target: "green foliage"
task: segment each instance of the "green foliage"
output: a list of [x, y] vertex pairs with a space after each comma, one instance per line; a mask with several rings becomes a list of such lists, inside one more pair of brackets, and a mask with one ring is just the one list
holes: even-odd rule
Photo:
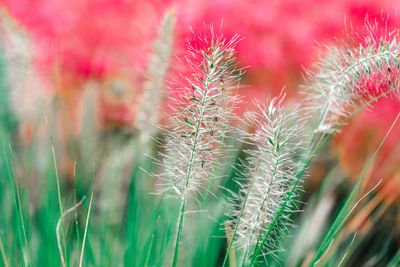
[[[373, 237], [352, 235], [341, 236], [343, 228], [352, 214], [360, 185], [384, 142], [399, 119], [400, 113], [382, 140], [358, 181], [350, 192], [341, 189], [346, 185], [336, 179], [338, 167], [333, 164], [322, 185], [311, 194], [309, 205], [302, 207], [301, 201], [308, 201], [299, 188], [311, 163], [325, 151], [332, 135], [360, 111], [383, 97], [398, 91], [397, 83], [393, 80], [390, 88], [356, 106], [357, 88], [364, 79], [382, 75], [386, 80], [388, 68], [399, 71], [397, 44], [381, 41], [378, 47], [370, 45], [347, 53], [337, 50], [339, 57], [330, 58], [314, 78], [318, 80], [313, 86], [316, 101], [321, 101], [315, 106], [317, 121], [296, 119], [301, 112], [295, 108], [291, 117], [273, 101], [259, 111], [262, 115], [255, 122], [262, 129], [243, 138], [243, 133], [230, 125], [236, 98], [225, 91], [236, 89], [237, 78], [232, 45], [237, 41], [236, 36], [231, 43], [212, 38], [210, 46], [195, 55], [200, 57], [199, 71], [186, 90], [187, 102], [180, 103], [173, 118], [174, 128], [167, 131], [155, 131], [144, 124], [148, 112], [143, 112], [144, 119], [136, 130], [128, 133], [118, 130], [98, 135], [90, 125], [91, 116], [85, 116], [85, 128], [79, 137], [66, 134], [72, 145], [64, 145], [55, 120], [62, 113], [54, 107], [46, 121], [48, 131], [44, 137], [39, 135], [39, 127], [34, 127], [33, 140], [28, 144], [20, 144], [15, 139], [18, 122], [10, 106], [10, 90], [3, 58], [0, 52], [0, 130], [1, 148], [0, 173], [0, 266], [273, 266], [324, 265], [329, 266], [350, 265], [359, 260], [363, 263], [378, 261], [397, 267], [400, 258], [395, 239], [387, 238], [391, 233], [389, 223], [383, 232], [375, 231]], [[146, 85], [157, 92], [157, 99], [145, 110], [152, 111], [154, 105], [160, 105], [163, 84], [170, 56], [169, 50], [164, 56], [154, 56], [148, 73], [157, 73], [157, 64], [164, 63], [157, 80]], [[311, 122], [313, 128], [306, 136], [306, 146], [300, 155], [290, 149], [297, 148], [298, 125]], [[163, 24], [168, 34], [158, 40], [172, 46], [173, 18], [169, 17]], [[250, 228], [251, 249], [240, 247], [238, 236]], [[168, 193], [154, 194], [164, 180], [168, 181]], [[62, 166], [68, 159], [74, 162], [73, 176]], [[345, 191], [346, 195], [338, 198], [339, 205], [334, 205], [336, 191]], [[371, 246], [367, 255], [361, 255], [363, 250], [377, 240], [383, 244]], [[313, 237], [307, 240], [308, 231], [315, 231]], [[240, 224], [240, 220], [249, 220], [245, 227]], [[296, 213], [303, 207], [306, 211], [301, 215]], [[230, 196], [242, 196], [229, 202]], [[299, 252], [299, 243], [307, 247]], [[292, 224], [299, 225], [299, 229], [292, 229]], [[254, 206], [252, 210], [246, 210], [250, 204]], [[274, 209], [270, 203], [273, 195]], [[159, 42], [155, 47], [163, 47]]]

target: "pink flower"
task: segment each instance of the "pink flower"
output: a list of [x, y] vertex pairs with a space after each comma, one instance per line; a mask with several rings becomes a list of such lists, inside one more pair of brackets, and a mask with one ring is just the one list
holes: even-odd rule
[[28, 29], [37, 47], [37, 64], [43, 71], [51, 75], [54, 70], [54, 66], [58, 66], [63, 73], [67, 72], [76, 76], [86, 78], [90, 77], [99, 78], [121, 71], [121, 68], [126, 68], [129, 73], [140, 77], [147, 59], [144, 55], [148, 53], [151, 42], [156, 33], [158, 23], [168, 2], [162, 1], [154, 1], [150, 2], [142, 0], [135, 1], [113, 0], [69, 0], [65, 1], [51, 0], [39, 0], [35, 1], [19, 0], [5, 0], [6, 5], [13, 16]]
[[[204, 30], [204, 25], [212, 24], [228, 38], [237, 33], [245, 38], [237, 45], [238, 61], [241, 67], [249, 66], [243, 82], [247, 86], [239, 92], [245, 96], [245, 100], [264, 97], [269, 94], [277, 94], [285, 86], [289, 95], [294, 95], [300, 82], [303, 68], [310, 68], [319, 55], [318, 48], [325, 44], [335, 43], [337, 39], [346, 39], [346, 33], [363, 29], [365, 15], [369, 15], [371, 21], [382, 16], [388, 10], [395, 10], [397, 2], [393, 0], [354, 0], [350, 1], [284, 0], [261, 1], [251, 0], [209, 0], [205, 1], [189, 0], [178, 1], [144, 0], [129, 1], [121, 0], [35, 0], [3, 0], [9, 10], [29, 31], [37, 48], [36, 64], [43, 74], [55, 85], [61, 83], [61, 90], [81, 90], [86, 80], [95, 79], [101, 82], [115, 76], [128, 76], [132, 81], [134, 90], [140, 91], [150, 49], [162, 16], [167, 8], [173, 7], [177, 16], [177, 25], [176, 56], [185, 56], [187, 39], [193, 41], [190, 27], [196, 32], [200, 29]], [[170, 77], [173, 81], [180, 73], [187, 73], [187, 66], [184, 62], [174, 61]], [[390, 14], [388, 21], [389, 26], [400, 22], [400, 17]], [[114, 118], [113, 121], [127, 121], [122, 114], [117, 112], [121, 118]]]
[[[65, 1], [49, 0], [30, 1], [26, 0], [5, 0], [5, 4], [13, 15], [28, 28], [38, 47], [38, 60], [46, 73], [54, 63], [60, 65], [61, 69], [85, 77], [91, 76], [100, 77], [126, 69], [140, 80], [158, 24], [167, 7], [174, 6], [178, 19], [178, 50], [183, 53], [186, 38], [191, 38], [189, 26], [195, 30], [204, 29], [204, 25], [213, 24], [216, 29], [222, 24], [222, 30], [228, 39], [237, 33], [246, 38], [238, 46], [238, 58], [241, 66], [251, 66], [248, 74], [250, 85], [256, 84], [265, 88], [279, 91], [287, 82], [289, 89], [294, 89], [301, 73], [302, 67], [310, 67], [317, 55], [317, 43], [326, 44], [343, 35], [345, 25], [359, 28], [364, 22], [365, 15], [369, 14], [372, 19], [380, 16], [381, 10], [395, 7], [396, 1], [314, 1], [310, 0], [258, 1], [239, 0], [199, 1], [190, 0], [182, 1], [148, 1], [140, 0], [131, 2], [122, 0], [69, 0]], [[399, 19], [390, 17], [389, 23], [399, 22]]]
[[[153, 1], [139, 0], [135, 1], [113, 0], [68, 0], [64, 1], [52, 0], [39, 0], [35, 1], [21, 0], [4, 0], [5, 4], [9, 11], [28, 31], [35, 45], [36, 51], [35, 64], [44, 78], [51, 82], [54, 90], [48, 93], [59, 93], [67, 106], [67, 113], [74, 124], [79, 124], [80, 118], [76, 108], [77, 97], [81, 96], [85, 84], [90, 80], [94, 80], [101, 85], [114, 76], [128, 76], [132, 83], [132, 88], [139, 88], [142, 82], [148, 54], [157, 31], [157, 26], [169, 1]], [[105, 124], [119, 122], [133, 124], [132, 108], [122, 108], [126, 103], [121, 103], [121, 109], [114, 100], [104, 99], [98, 102], [109, 104], [100, 105], [104, 108], [99, 114], [101, 122]], [[74, 132], [78, 132], [79, 126], [75, 126]], [[116, 109], [121, 110], [115, 113]]]

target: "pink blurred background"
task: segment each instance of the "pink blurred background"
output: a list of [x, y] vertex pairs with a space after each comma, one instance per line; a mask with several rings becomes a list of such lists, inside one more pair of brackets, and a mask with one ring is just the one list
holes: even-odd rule
[[[391, 28], [399, 25], [400, 16], [396, 14], [398, 1], [358, 0], [347, 1], [303, 0], [256, 1], [252, 0], [173, 1], [121, 0], [4, 0], [3, 3], [8, 11], [28, 33], [34, 44], [36, 51], [34, 62], [35, 67], [48, 85], [48, 94], [59, 94], [67, 103], [70, 120], [75, 122], [79, 112], [75, 104], [80, 101], [87, 81], [93, 81], [105, 86], [116, 78], [128, 81], [127, 91], [124, 99], [116, 98], [107, 93], [102, 93], [99, 101], [100, 109], [98, 120], [103, 127], [134, 124], [135, 110], [144, 78], [144, 73], [152, 43], [157, 33], [157, 29], [166, 10], [173, 9], [177, 18], [174, 56], [180, 57], [185, 55], [185, 43], [192, 38], [191, 28], [194, 32], [211, 24], [228, 38], [237, 33], [244, 37], [237, 47], [239, 65], [248, 68], [243, 80], [244, 87], [240, 92], [247, 101], [279, 93], [284, 86], [291, 97], [295, 97], [305, 69], [310, 69], [326, 45], [349, 40], [346, 35], [354, 31], [363, 31], [364, 21], [367, 14], [371, 21], [384, 19]], [[356, 177], [393, 120], [400, 107], [399, 100], [387, 99], [376, 104], [374, 108], [358, 116], [335, 140], [337, 147], [336, 152], [340, 154], [342, 167], [350, 174]], [[396, 127], [377, 161], [373, 177], [394, 177], [399, 174], [400, 153], [391, 154], [396, 145], [399, 150], [400, 127]], [[174, 59], [169, 78], [173, 80], [179, 72], [185, 72], [185, 65]]]

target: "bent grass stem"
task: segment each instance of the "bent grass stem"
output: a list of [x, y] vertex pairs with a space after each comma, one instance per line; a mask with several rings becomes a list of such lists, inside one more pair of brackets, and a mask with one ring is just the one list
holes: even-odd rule
[[305, 171], [313, 158], [320, 149], [331, 137], [340, 128], [352, 117], [363, 109], [368, 106], [372, 103], [389, 94], [394, 91], [399, 89], [399, 87], [396, 87], [381, 94], [362, 105], [354, 111], [344, 119], [334, 128], [332, 132], [325, 137], [322, 142], [318, 142], [319, 145], [315, 147], [313, 151], [310, 156], [306, 159], [304, 164], [302, 164], [302, 168], [296, 176], [297, 179], [293, 185], [291, 191], [287, 196], [282, 204], [280, 210], [276, 214], [273, 221], [270, 225], [266, 234], [263, 239], [261, 245], [257, 247], [252, 261], [250, 266], [253, 266], [258, 255], [265, 242], [273, 229], [277, 223], [279, 218], [282, 214], [283, 210], [286, 208], [287, 204]]

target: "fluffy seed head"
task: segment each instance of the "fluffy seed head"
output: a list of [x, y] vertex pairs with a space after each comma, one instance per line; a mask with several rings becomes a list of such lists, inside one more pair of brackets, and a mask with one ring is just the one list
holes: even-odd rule
[[[295, 158], [301, 143], [299, 142], [302, 128], [302, 123], [298, 120], [297, 109], [291, 111], [285, 110], [282, 104], [284, 96], [280, 96], [272, 99], [267, 103], [258, 105], [259, 111], [247, 114], [250, 123], [255, 129], [254, 133], [249, 134], [248, 138], [253, 145], [254, 143], [254, 148], [247, 151], [249, 155], [249, 165], [245, 166], [246, 170], [244, 174], [248, 177], [244, 183], [240, 183], [241, 190], [235, 202], [238, 206], [233, 217], [233, 224], [238, 226], [235, 243], [239, 247], [244, 251], [248, 250], [247, 256], [249, 256], [258, 242], [262, 242], [269, 226], [274, 219], [275, 214], [291, 189], [292, 185], [296, 180], [295, 174], [298, 166]], [[287, 228], [288, 220], [283, 217], [278, 226], [274, 228], [271, 236], [275, 236], [280, 231]], [[270, 254], [277, 250], [277, 244], [271, 243], [271, 238], [266, 241]], [[286, 209], [292, 212], [294, 211], [294, 203], [290, 202]], [[244, 204], [243, 212], [240, 217], [239, 214]]]
[[[309, 100], [309, 106], [310, 114], [318, 117], [319, 123], [316, 132], [327, 132], [336, 126], [338, 119], [348, 114], [360, 102], [390, 90], [399, 86], [400, 62], [399, 58], [400, 50], [400, 45], [397, 40], [397, 32], [394, 32], [378, 36], [373, 33], [373, 28], [370, 27], [366, 36], [358, 40], [358, 47], [354, 48], [328, 48], [326, 55], [317, 65], [317, 71], [309, 73], [309, 83], [304, 87]], [[400, 90], [393, 92], [392, 96], [399, 96]]]
[[187, 45], [191, 56], [186, 62], [192, 71], [190, 75], [185, 77], [182, 88], [177, 89], [175, 103], [172, 113], [172, 127], [166, 138], [163, 166], [165, 171], [159, 175], [162, 185], [161, 191], [166, 191], [168, 195], [181, 197], [188, 192], [198, 190], [210, 176], [218, 151], [233, 105], [236, 100], [232, 93], [238, 87], [239, 72], [235, 66], [235, 46], [238, 41], [238, 36], [234, 36], [230, 41], [220, 37], [216, 37], [212, 31], [211, 38], [199, 37], [196, 43]]
[[162, 100], [162, 96], [164, 92], [165, 80], [170, 64], [170, 60], [172, 52], [174, 40], [175, 17], [173, 12], [169, 10], [166, 13], [159, 27], [158, 37], [153, 44], [153, 50], [150, 56], [148, 67], [146, 73], [146, 80], [143, 86], [143, 93], [138, 114], [138, 121], [136, 126], [140, 132], [140, 138], [143, 143], [145, 143], [157, 133], [156, 125], [159, 120], [159, 110]]

